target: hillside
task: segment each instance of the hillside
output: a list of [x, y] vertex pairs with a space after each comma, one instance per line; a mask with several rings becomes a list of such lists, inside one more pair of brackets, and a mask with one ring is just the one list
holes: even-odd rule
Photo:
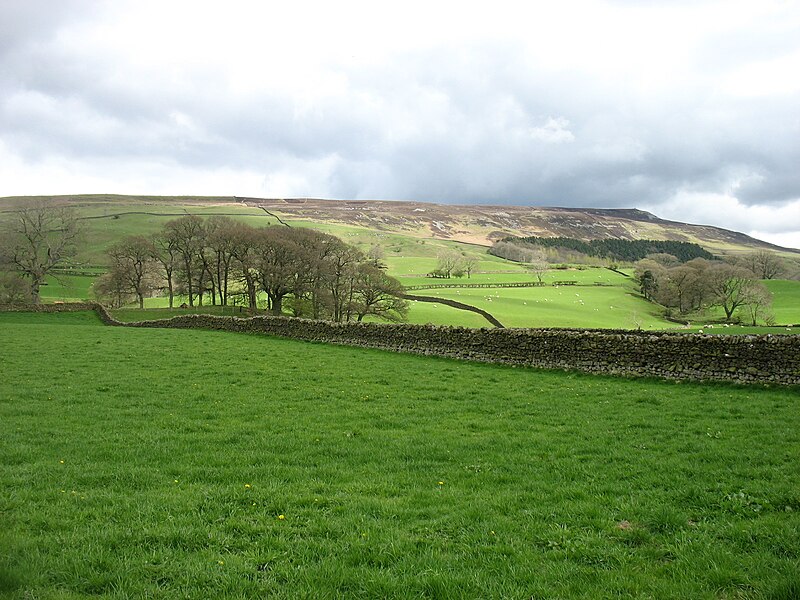
[[[635, 209], [593, 209], [519, 206], [453, 205], [403, 201], [370, 201], [303, 199], [272, 199], [236, 197], [173, 197], [94, 195], [67, 195], [52, 198], [57, 202], [75, 206], [88, 218], [98, 219], [113, 218], [122, 214], [182, 215], [195, 209], [208, 213], [272, 217], [286, 221], [307, 221], [323, 224], [342, 224], [413, 237], [453, 241], [489, 246], [496, 240], [508, 236], [570, 237], [582, 240], [614, 238], [627, 239], [652, 239], [694, 242], [715, 253], [734, 253], [766, 248], [794, 255], [800, 254], [800, 250], [781, 248], [737, 232], [705, 225], [694, 225], [661, 219], [647, 212]], [[0, 197], [0, 220], [3, 213], [23, 205], [37, 197]]]
[[582, 240], [616, 238], [632, 240], [639, 239], [652, 239], [694, 242], [716, 252], [749, 250], [760, 248], [787, 250], [737, 232], [710, 226], [694, 225], [661, 219], [647, 212], [636, 209], [607, 209], [474, 205], [448, 205], [418, 202], [394, 201], [361, 201], [305, 199], [272, 199], [238, 198], [241, 202], [264, 209], [281, 216], [318, 221], [331, 221], [390, 231], [401, 231], [422, 236], [485, 245], [507, 236], [571, 237]]

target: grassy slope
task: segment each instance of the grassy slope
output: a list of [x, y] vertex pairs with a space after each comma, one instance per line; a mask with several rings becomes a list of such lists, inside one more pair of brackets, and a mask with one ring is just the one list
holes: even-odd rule
[[488, 311], [501, 321], [506, 327], [589, 327], [634, 329], [638, 327], [661, 329], [674, 326], [657, 315], [653, 306], [637, 296], [625, 293], [618, 287], [584, 288], [579, 287], [541, 287], [541, 288], [495, 289], [431, 290], [425, 294], [462, 301]]
[[785, 325], [794, 324], [800, 324], [800, 281], [776, 280], [764, 282], [773, 295], [773, 311], [776, 323]]
[[510, 368], [215, 332], [103, 328], [92, 313], [52, 315], [0, 314], [0, 332], [13, 353], [0, 353], [0, 570], [0, 593], [10, 598], [43, 597], [76, 598], [98, 593], [110, 597], [515, 597], [785, 597], [800, 585], [800, 470], [800, 419], [796, 391], [635, 381]]
[[[553, 271], [547, 274], [547, 280], [577, 280], [581, 283], [607, 282], [618, 287], [579, 290], [585, 305], [574, 301], [574, 297], [552, 291], [514, 290], [488, 301], [489, 293], [441, 291], [433, 294], [472, 303], [493, 313], [502, 323], [513, 326], [636, 327], [637, 322], [646, 328], [669, 328], [673, 325], [660, 317], [649, 304], [630, 294], [630, 283], [605, 269], [589, 269], [585, 271]], [[349, 225], [290, 220], [293, 226], [312, 226], [336, 235], [366, 251], [376, 243], [384, 248], [390, 274], [398, 277], [404, 285], [423, 285], [442, 282], [423, 277], [435, 268], [437, 254], [443, 249], [455, 249], [479, 260], [477, 270], [485, 271], [459, 281], [466, 283], [524, 281], [536, 279], [520, 265], [488, 255], [482, 247], [448, 241], [415, 237], [424, 233], [380, 231]], [[186, 211], [205, 216], [222, 213], [236, 214], [237, 218], [258, 226], [278, 223], [262, 210], [241, 205], [187, 200], [190, 204], [176, 205], [161, 199], [142, 201], [99, 197], [78, 207], [81, 215], [104, 218], [85, 220], [85, 243], [77, 261], [86, 264], [103, 264], [107, 247], [125, 235], [152, 233], [169, 220]], [[467, 326], [484, 326], [487, 322], [479, 316], [443, 306], [416, 303], [411, 306], [409, 321], [413, 323], [431, 323]], [[800, 282], [775, 282], [771, 288], [776, 295], [775, 310], [776, 322], [782, 324], [800, 323]], [[51, 279], [42, 292], [44, 299], [66, 301], [90, 297], [91, 277], [63, 277], [63, 285]], [[149, 306], [165, 306], [163, 299], [151, 299]], [[162, 215], [124, 214], [148, 212]]]
[[50, 300], [57, 301], [79, 301], [91, 298], [91, 287], [96, 280], [96, 277], [84, 276], [61, 276], [57, 277], [49, 276], [46, 279], [46, 284], [40, 288], [41, 297], [46, 301]]

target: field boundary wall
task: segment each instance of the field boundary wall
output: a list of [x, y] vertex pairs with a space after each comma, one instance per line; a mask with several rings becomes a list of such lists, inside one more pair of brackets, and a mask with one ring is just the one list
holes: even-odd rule
[[250, 318], [197, 315], [181, 315], [169, 319], [125, 323], [115, 320], [101, 304], [75, 303], [0, 308], [7, 310], [48, 312], [94, 310], [107, 325], [146, 328], [193, 328], [279, 336], [292, 339], [381, 349], [393, 351], [541, 368], [575, 370], [591, 373], [664, 378], [677, 380], [718, 381], [757, 384], [800, 385], [800, 335], [717, 335], [619, 330], [465, 328], [427, 325], [364, 323], [338, 323], [281, 317], [259, 316]]

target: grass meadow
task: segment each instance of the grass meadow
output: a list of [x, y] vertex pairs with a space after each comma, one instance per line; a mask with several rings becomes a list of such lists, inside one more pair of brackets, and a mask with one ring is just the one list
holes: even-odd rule
[[[507, 327], [581, 327], [665, 329], [674, 328], [675, 324], [663, 318], [658, 308], [635, 294], [633, 281], [605, 268], [550, 270], [544, 277], [544, 282], [575, 281], [581, 288], [570, 294], [566, 288], [529, 288], [490, 290], [420, 290], [415, 293], [459, 300], [487, 310]], [[535, 276], [521, 265], [488, 254], [485, 247], [430, 237], [431, 231], [405, 224], [396, 230], [378, 230], [353, 224], [308, 221], [281, 215], [291, 226], [307, 226], [333, 234], [365, 251], [376, 245], [383, 249], [388, 272], [407, 286], [447, 283], [504, 283], [536, 280]], [[115, 242], [128, 235], [154, 233], [168, 221], [188, 212], [202, 216], [226, 214], [255, 226], [277, 224], [276, 218], [257, 208], [235, 204], [182, 204], [179, 200], [167, 201], [109, 198], [103, 201], [96, 199], [75, 205], [86, 233], [75, 261], [80, 271], [99, 270], [108, 262], [107, 249]], [[410, 323], [484, 327], [490, 323], [478, 315], [441, 305], [416, 302], [411, 305], [408, 319]], [[800, 324], [800, 281], [771, 281], [766, 283], [773, 293], [775, 322], [780, 325]], [[41, 292], [45, 301], [73, 301], [92, 298], [93, 277], [79, 276], [50, 277]], [[445, 280], [428, 278], [424, 275], [437, 267], [437, 255], [443, 250], [454, 250], [477, 261], [476, 272], [469, 278]], [[711, 309], [702, 322], [695, 323], [697, 330], [722, 317], [722, 309]], [[168, 304], [166, 298], [152, 298], [147, 301], [147, 308], [163, 308]], [[8, 218], [8, 214], [0, 214], [0, 224]], [[761, 328], [753, 331], [774, 331]]]
[[[663, 318], [658, 307], [647, 302], [634, 292], [633, 282], [606, 269], [567, 270], [552, 270], [545, 274], [545, 282], [570, 280], [579, 282], [577, 286], [522, 288], [461, 288], [416, 290], [410, 293], [453, 299], [482, 308], [495, 316], [507, 327], [562, 327], [672, 329], [678, 325]], [[749, 333], [800, 333], [800, 328], [786, 328], [787, 325], [800, 324], [800, 281], [767, 281], [767, 285], [774, 294], [773, 311], [777, 327], [741, 327], [722, 328], [718, 323], [709, 330], [707, 323], [722, 319], [722, 310], [710, 310], [705, 320], [695, 323], [686, 331], [696, 332], [736, 334]], [[490, 324], [480, 315], [438, 304], [411, 302], [407, 322], [419, 324], [429, 323], [468, 327], [485, 327]], [[59, 276], [58, 280], [48, 277], [48, 285], [41, 288], [44, 301], [78, 301], [92, 297], [91, 286], [96, 279], [88, 276]], [[137, 320], [169, 317], [186, 311], [168, 311], [166, 297], [146, 298], [147, 312], [127, 309], [115, 312], [121, 320]], [[453, 280], [434, 280], [419, 277], [420, 283], [501, 283], [533, 280], [533, 275], [521, 272], [479, 273], [469, 279]], [[190, 311], [214, 314], [238, 314], [238, 308], [223, 309], [207, 306]], [[407, 278], [400, 279], [409, 285]], [[179, 298], [176, 305], [184, 300]]]
[[767, 287], [773, 295], [773, 303], [772, 310], [774, 314], [776, 323], [781, 324], [793, 324], [800, 325], [800, 281], [782, 280], [772, 280], [764, 282]]
[[0, 596], [8, 598], [79, 598], [92, 595], [114, 598], [376, 598], [796, 598], [800, 590], [800, 415], [797, 390], [630, 380], [471, 363], [222, 332], [105, 328], [93, 313], [33, 314], [0, 313]]

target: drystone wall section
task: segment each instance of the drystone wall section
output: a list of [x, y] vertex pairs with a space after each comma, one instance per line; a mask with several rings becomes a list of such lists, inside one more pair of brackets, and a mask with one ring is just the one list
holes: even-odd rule
[[712, 335], [614, 330], [526, 329], [473, 329], [425, 325], [402, 325], [367, 323], [337, 323], [278, 317], [256, 317], [250, 318], [186, 315], [164, 320], [122, 323], [112, 318], [103, 306], [90, 304], [60, 305], [42, 305], [33, 309], [48, 312], [95, 309], [106, 324], [134, 327], [198, 328], [280, 336], [300, 340], [384, 349], [394, 351], [553, 369], [572, 369], [586, 372], [630, 376], [650, 376], [671, 379], [788, 385], [800, 385], [800, 335]]

